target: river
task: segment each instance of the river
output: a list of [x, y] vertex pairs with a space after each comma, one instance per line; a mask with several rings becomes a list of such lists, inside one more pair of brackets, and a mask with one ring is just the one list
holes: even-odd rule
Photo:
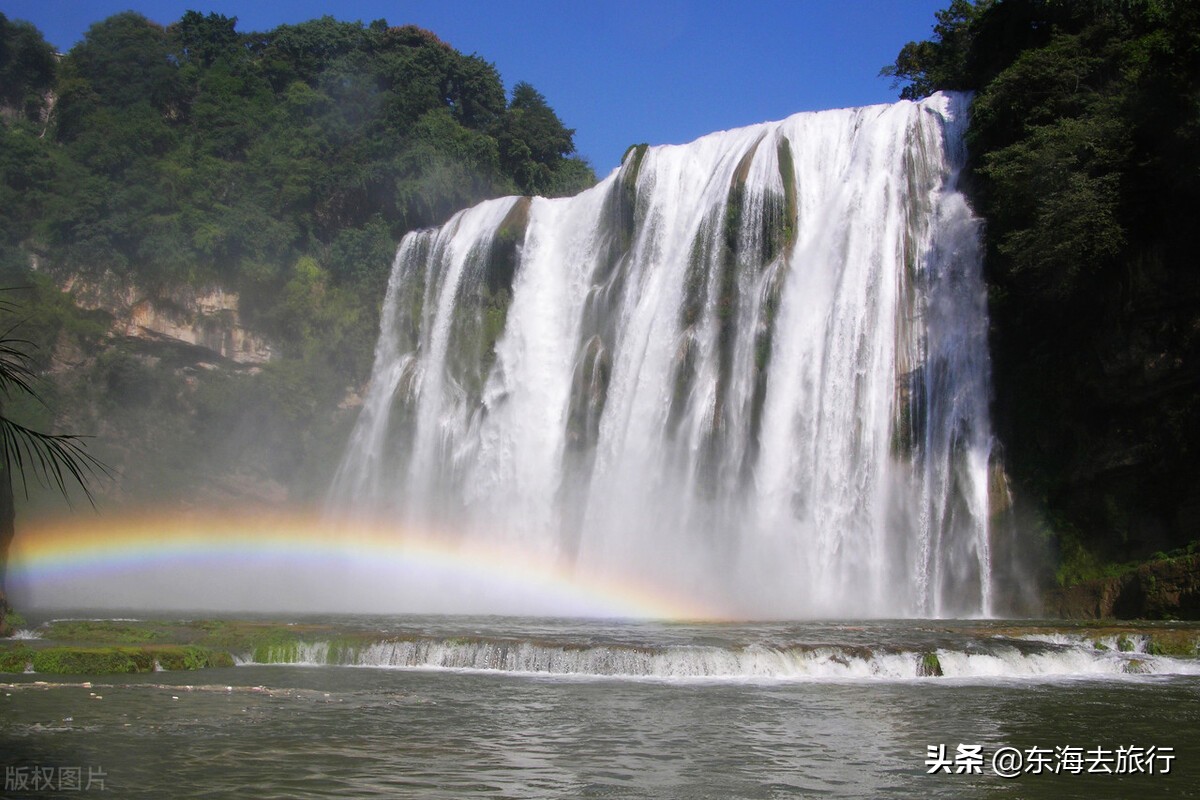
[[[122, 676], [10, 675], [0, 691], [0, 753], [8, 797], [79, 796], [211, 798], [357, 797], [736, 798], [815, 797], [1196, 797], [1200, 746], [1200, 662], [1149, 655], [1137, 636], [1129, 653], [1088, 639], [1086, 627], [1069, 634], [1013, 631], [1012, 623], [947, 621], [709, 624], [458, 617], [346, 617], [322, 620], [362, 640], [372, 630], [379, 641], [334, 654], [321, 642], [283, 654], [292, 664], [243, 663], [235, 668]], [[941, 676], [919, 674], [927, 652], [937, 653]]]

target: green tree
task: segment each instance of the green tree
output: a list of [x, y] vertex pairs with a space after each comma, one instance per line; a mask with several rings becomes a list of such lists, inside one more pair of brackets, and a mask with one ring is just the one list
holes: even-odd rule
[[547, 102], [544, 96], [528, 83], [520, 82], [514, 87], [511, 100], [500, 131], [499, 138], [501, 164], [515, 179], [519, 188], [527, 194], [548, 194], [553, 186], [555, 172], [565, 157], [574, 152], [574, 130], [566, 128]]
[[82, 134], [88, 115], [99, 107], [123, 112], [143, 104], [160, 113], [178, 113], [181, 90], [177, 67], [173, 62], [170, 43], [166, 30], [134, 12], [123, 12], [91, 26], [80, 43], [73, 48], [64, 61], [64, 83], [59, 88], [59, 138], [70, 141]]
[[44, 97], [51, 88], [55, 77], [56, 63], [54, 51], [34, 26], [26, 22], [8, 19], [0, 12], [0, 107], [31, 121], [38, 121], [45, 105]]
[[211, 12], [206, 16], [190, 9], [184, 13], [180, 20], [169, 28], [168, 32], [178, 45], [178, 53], [181, 61], [194, 64], [201, 69], [211, 68], [220, 59], [233, 57], [238, 53], [242, 38], [235, 30], [237, 19]]
[[974, 3], [969, 0], [953, 0], [950, 7], [935, 14], [937, 21], [933, 28], [934, 39], [917, 42], [909, 42], [902, 48], [894, 64], [886, 66], [881, 70], [881, 75], [893, 77], [895, 86], [907, 81], [900, 95], [903, 99], [919, 99], [939, 90], [968, 89], [969, 77], [967, 67], [974, 35], [974, 26], [980, 15], [992, 5], [992, 0]]

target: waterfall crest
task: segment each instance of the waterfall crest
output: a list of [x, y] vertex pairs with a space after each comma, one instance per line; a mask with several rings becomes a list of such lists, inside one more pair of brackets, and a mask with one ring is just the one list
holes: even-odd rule
[[413, 232], [399, 246], [386, 296], [371, 382], [330, 500], [343, 513], [381, 515], [461, 541], [498, 541], [578, 570], [676, 587], [744, 616], [909, 616], [988, 615], [992, 603], [988, 484], [991, 445], [986, 307], [978, 224], [957, 187], [969, 101], [964, 95], [940, 94], [921, 102], [798, 114], [783, 121], [712, 134], [684, 146], [632, 147], [618, 171], [572, 199], [503, 198], [462, 211], [441, 228]]

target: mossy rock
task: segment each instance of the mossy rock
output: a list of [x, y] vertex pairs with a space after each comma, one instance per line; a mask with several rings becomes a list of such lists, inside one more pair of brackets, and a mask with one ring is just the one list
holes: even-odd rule
[[233, 656], [229, 653], [221, 651], [211, 651], [208, 666], [211, 668], [231, 668], [237, 665]]
[[633, 168], [636, 171], [640, 166], [641, 161], [649, 147], [649, 143], [636, 143], [628, 146], [624, 152], [621, 159], [622, 165], [632, 152], [634, 157]]
[[227, 653], [193, 645], [165, 646], [147, 649], [148, 653], [152, 656], [160, 668], [164, 670], [196, 670], [211, 667], [226, 667], [235, 665], [232, 656]]
[[364, 642], [348, 639], [337, 639], [330, 642], [326, 658], [326, 663], [332, 665], [353, 664], [357, 663]]
[[519, 248], [524, 241], [530, 215], [531, 199], [527, 197], [520, 197], [515, 203], [497, 228], [485, 268], [484, 284], [489, 292], [494, 295], [504, 292], [511, 293], [514, 278], [519, 265]]
[[795, 243], [798, 211], [794, 161], [789, 142], [786, 138], [781, 137], [777, 144], [777, 157], [780, 175], [784, 190], [784, 197], [782, 241], [780, 248], [784, 253]]
[[588, 450], [598, 441], [600, 421], [606, 401], [612, 366], [611, 356], [599, 335], [594, 335], [583, 347], [582, 354], [574, 370], [567, 420], [568, 446], [574, 450]]
[[153, 671], [155, 667], [154, 659], [147, 650], [128, 648], [100, 648], [53, 647], [34, 651], [32, 661], [34, 671], [39, 673], [88, 675], [121, 674]]
[[0, 590], [0, 637], [5, 637], [10, 636], [13, 630], [7, 621], [12, 613], [3, 590]]
[[33, 658], [33, 650], [26, 646], [20, 645], [16, 646], [0, 648], [0, 673], [24, 673]]
[[1171, 630], [1167, 631], [1156, 631], [1150, 634], [1150, 640], [1145, 651], [1150, 655], [1179, 657], [1194, 656], [1198, 654], [1197, 641], [1197, 634], [1184, 630]]
[[255, 640], [251, 653], [253, 661], [260, 663], [295, 663], [299, 657], [300, 637], [286, 630], [269, 630], [264, 632]]
[[922, 654], [917, 667], [917, 675], [920, 677], [943, 677], [944, 673], [938, 656], [936, 652], [929, 652]]
[[270, 622], [235, 620], [183, 621], [66, 621], [46, 627], [42, 640], [29, 645], [23, 642], [0, 647], [0, 656], [9, 671], [22, 671], [32, 661], [35, 672], [88, 675], [145, 672], [156, 670], [196, 670], [206, 668], [229, 668], [235, 666], [234, 652], [264, 663], [288, 663], [297, 660], [303, 642], [330, 641], [330, 663], [356, 659], [357, 649], [378, 638], [374, 633], [348, 634], [322, 624], [285, 624]]
[[[618, 201], [624, 207], [627, 226], [632, 227], [634, 214], [636, 206], [637, 184], [643, 160], [650, 146], [644, 143], [629, 146], [621, 160], [622, 170], [620, 174], [620, 181], [616, 189]], [[627, 240], [624, 245], [629, 245]]]

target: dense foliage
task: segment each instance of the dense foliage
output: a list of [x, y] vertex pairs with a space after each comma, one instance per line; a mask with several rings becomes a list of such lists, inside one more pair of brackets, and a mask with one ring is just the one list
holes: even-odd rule
[[[306, 463], [337, 459], [323, 438], [345, 434], [330, 417], [348, 390], [367, 378], [387, 274], [398, 239], [410, 229], [444, 222], [453, 212], [486, 198], [511, 193], [570, 194], [595, 183], [593, 170], [574, 154], [573, 135], [533, 86], [519, 82], [508, 95], [494, 66], [477, 55], [463, 55], [428, 31], [376, 21], [366, 25], [327, 17], [260, 33], [240, 33], [233, 18], [190, 11], [165, 28], [131, 11], [97, 22], [68, 54], [57, 58], [35, 27], [0, 16], [0, 277], [5, 285], [32, 285], [23, 322], [47, 359], [54, 349], [76, 355], [74, 369], [56, 372], [54, 385], [69, 430], [99, 434], [100, 453], [127, 478], [187, 483], [207, 466], [258, 463], [271, 478], [289, 482]], [[243, 321], [275, 342], [279, 357], [260, 370], [196, 371], [197, 353], [148, 351], [145, 344], [107, 336], [106, 321], [61, 304], [51, 283], [29, 274], [31, 259], [59, 282], [71, 275], [136, 287], [140, 295], [167, 297], [182, 287], [236, 290]], [[139, 463], [148, 452], [163, 454], [158, 462]]]
[[464, 55], [419, 28], [340, 22], [328, 17], [259, 34], [240, 34], [232, 18], [189, 12], [166, 29], [128, 11], [95, 24], [59, 64], [52, 85], [57, 99], [45, 137], [30, 99], [45, 91], [54, 65], [35, 30], [23, 23], [1, 22], [0, 76], [5, 77], [5, 104], [22, 112], [0, 131], [0, 176], [12, 202], [3, 203], [6, 248], [24, 247], [69, 271], [108, 269], [144, 285], [217, 282], [253, 297], [261, 321], [289, 315], [272, 300], [295, 276], [300, 257], [310, 257], [328, 285], [380, 286], [394, 241], [407, 230], [444, 221], [452, 212], [486, 197], [509, 193], [571, 193], [595, 182], [588, 166], [572, 156], [572, 134], [533, 87], [518, 83], [509, 102], [495, 68], [478, 56]]
[[990, 283], [997, 417], [1009, 467], [1024, 491], [1045, 509], [1062, 556], [1060, 578], [1079, 578], [1110, 562], [1141, 558], [1195, 539], [1200, 510], [1200, 275], [1195, 266], [1196, 209], [1200, 207], [1200, 6], [1188, 0], [1094, 0], [1066, 3], [1049, 0], [956, 0], [939, 15], [932, 40], [907, 44], [886, 73], [906, 82], [904, 97], [919, 97], [943, 88], [977, 91], [969, 136], [974, 200], [987, 222], [987, 270]]
[[53, 50], [33, 26], [20, 21], [10, 20], [0, 13], [0, 105], [8, 116], [38, 121], [42, 116], [41, 112], [46, 102], [45, 95], [52, 88], [55, 69], [55, 55]]

